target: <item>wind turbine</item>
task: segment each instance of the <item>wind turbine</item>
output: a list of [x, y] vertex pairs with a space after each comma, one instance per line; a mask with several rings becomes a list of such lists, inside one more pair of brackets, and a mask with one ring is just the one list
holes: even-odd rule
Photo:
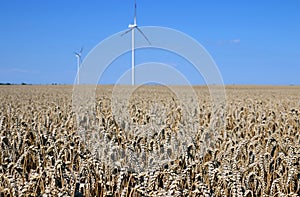
[[134, 71], [135, 65], [135, 29], [137, 29], [142, 35], [149, 44], [150, 46], [151, 44], [149, 40], [146, 36], [139, 28], [137, 24], [136, 10], [137, 8], [136, 4], [136, 0], [134, 2], [134, 19], [133, 24], [129, 24], [128, 26], [129, 30], [126, 31], [122, 34], [120, 35], [122, 36], [130, 32], [132, 33], [132, 85], [135, 85], [135, 69]]
[[83, 49], [83, 48], [82, 46], [79, 52], [74, 52], [75, 55], [77, 59], [77, 84], [79, 84], [79, 72], [81, 61], [81, 57]]

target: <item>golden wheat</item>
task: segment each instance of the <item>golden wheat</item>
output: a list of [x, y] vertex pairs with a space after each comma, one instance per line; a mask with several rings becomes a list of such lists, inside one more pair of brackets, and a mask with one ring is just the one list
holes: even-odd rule
[[[117, 109], [120, 113], [125, 110], [129, 112], [130, 117], [117, 117], [112, 113], [111, 86], [102, 86], [98, 88], [94, 114], [84, 114], [79, 121], [72, 109], [72, 86], [0, 86], [0, 196], [123, 196], [269, 196], [300, 196], [300, 87], [243, 87], [235, 86], [227, 87], [227, 104], [225, 110], [225, 127], [221, 127], [220, 120], [213, 119], [208, 89], [204, 87], [194, 87], [199, 98], [191, 98], [187, 96], [181, 101], [167, 88], [156, 86], [142, 87], [135, 92], [128, 106], [121, 106]], [[184, 144], [182, 134], [189, 124], [191, 132], [197, 128], [194, 123], [200, 124], [191, 143]], [[209, 145], [212, 121], [215, 129], [213, 144]], [[193, 109], [188, 104], [195, 99], [199, 100], [199, 108]], [[184, 88], [176, 86], [184, 95]], [[94, 148], [101, 152], [92, 152]], [[180, 102], [185, 102], [187, 109]], [[153, 165], [160, 160], [159, 165]]]

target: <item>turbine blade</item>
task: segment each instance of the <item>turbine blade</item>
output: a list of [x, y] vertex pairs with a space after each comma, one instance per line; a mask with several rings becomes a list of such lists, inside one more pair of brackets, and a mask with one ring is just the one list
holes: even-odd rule
[[136, 11], [137, 9], [136, 0], [134, 2], [134, 25], [138, 24], [136, 22]]
[[130, 32], [131, 30], [132, 32], [132, 28], [130, 28], [130, 29], [121, 34], [121, 36], [122, 36]]
[[83, 50], [84, 46], [83, 48], [82, 46], [79, 53], [81, 54]]
[[150, 46], [151, 44], [151, 43], [145, 34], [137, 27], [136, 28], [143, 36], [149, 44]]

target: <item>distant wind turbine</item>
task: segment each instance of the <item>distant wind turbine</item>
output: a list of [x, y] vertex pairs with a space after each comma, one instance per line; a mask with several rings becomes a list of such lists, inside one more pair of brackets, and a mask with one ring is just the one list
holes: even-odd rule
[[139, 31], [149, 44], [150, 46], [151, 44], [149, 40], [146, 36], [139, 28], [137, 24], [136, 9], [137, 11], [136, 0], [134, 2], [134, 20], [133, 24], [129, 24], [128, 26], [129, 30], [126, 31], [122, 34], [120, 35], [122, 36], [130, 32], [131, 30], [132, 34], [132, 85], [135, 85], [135, 69], [134, 71], [135, 65], [135, 35], [134, 33], [136, 28]]
[[77, 84], [79, 84], [79, 72], [81, 61], [81, 57], [83, 49], [83, 48], [82, 46], [79, 52], [74, 52], [75, 55], [77, 59]]

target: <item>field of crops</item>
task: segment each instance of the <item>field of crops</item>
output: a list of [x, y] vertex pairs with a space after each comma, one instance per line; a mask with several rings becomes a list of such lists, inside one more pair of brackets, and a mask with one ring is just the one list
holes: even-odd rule
[[[128, 112], [129, 117], [123, 117], [112, 113], [111, 86], [102, 86], [97, 89], [95, 111], [78, 121], [76, 114], [72, 110], [72, 86], [0, 86], [0, 196], [117, 196], [300, 196], [300, 86], [281, 87], [226, 86], [226, 103], [222, 120], [218, 119], [212, 128], [212, 105], [208, 90], [204, 87], [195, 87], [197, 98], [187, 96], [180, 100], [167, 87], [151, 86], [138, 88], [133, 94], [129, 104], [116, 110]], [[197, 99], [199, 105], [195, 110], [188, 104]], [[183, 134], [193, 135], [191, 141], [186, 143]], [[184, 113], [184, 109], [180, 102], [185, 102], [188, 115]], [[176, 87], [181, 91], [184, 95], [185, 87]]]

